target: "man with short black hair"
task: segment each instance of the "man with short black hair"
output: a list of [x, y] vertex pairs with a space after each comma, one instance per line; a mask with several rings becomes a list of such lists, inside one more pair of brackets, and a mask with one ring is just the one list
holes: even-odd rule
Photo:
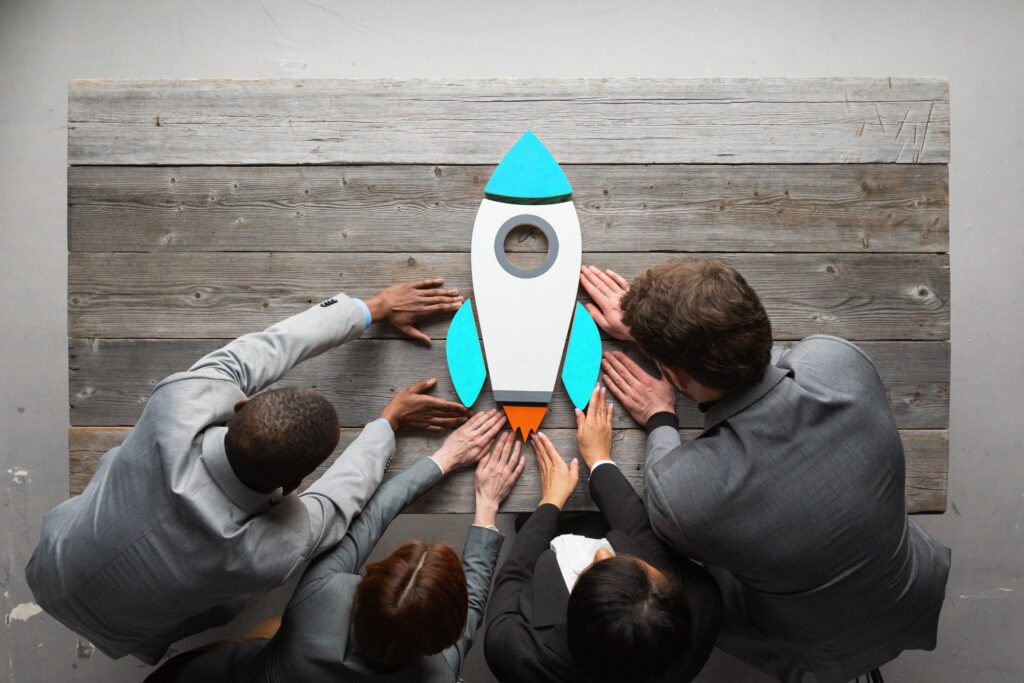
[[[705, 563], [721, 587], [726, 613], [718, 646], [784, 681], [799, 681], [809, 671], [819, 683], [847, 681], [879, 667], [906, 649], [933, 649], [950, 563], [950, 551], [906, 516], [904, 451], [883, 385], [870, 359], [852, 343], [831, 336], [810, 336], [787, 351], [773, 347], [770, 322], [756, 293], [736, 270], [722, 260], [694, 259], [657, 265], [630, 284], [614, 272], [585, 266], [580, 281], [595, 302], [588, 306], [599, 325], [614, 338], [635, 342], [656, 364], [664, 377], [656, 378], [619, 350], [603, 357], [604, 382], [648, 433], [646, 469], [647, 506], [655, 531], [678, 551]], [[695, 440], [682, 443], [675, 413], [675, 390], [695, 401], [704, 416], [704, 430]]]
[[337, 543], [380, 483], [395, 449], [395, 431], [410, 425], [437, 432], [463, 424], [469, 413], [463, 406], [425, 394], [437, 380], [424, 380], [397, 394], [325, 472], [300, 495], [291, 494], [331, 453], [339, 443], [339, 419], [328, 400], [312, 389], [287, 388], [261, 392], [298, 364], [360, 335], [374, 322], [386, 320], [412, 338], [430, 340], [411, 325], [428, 314], [457, 310], [463, 298], [436, 279], [392, 286], [365, 302], [341, 294], [260, 332], [245, 335], [158, 384], [137, 423], [121, 445], [105, 454], [85, 492], [53, 509], [44, 520], [41, 539], [25, 572], [36, 601], [49, 613], [115, 659], [130, 654], [149, 664], [158, 662], [172, 642], [231, 620], [252, 596], [280, 586], [309, 560]]

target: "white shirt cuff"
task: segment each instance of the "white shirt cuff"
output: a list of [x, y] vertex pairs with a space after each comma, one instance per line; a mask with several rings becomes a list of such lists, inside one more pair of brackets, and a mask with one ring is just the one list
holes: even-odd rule
[[614, 461], [610, 459], [603, 459], [594, 463], [590, 468], [591, 473], [599, 467], [606, 464], [610, 464], [615, 465]]
[[366, 328], [368, 328], [373, 324], [372, 316], [368, 307], [365, 302], [361, 299], [357, 298], [351, 298], [362, 310], [364, 315], [365, 323]]
[[429, 456], [429, 459], [438, 467], [441, 472], [442, 475], [445, 475], [445, 470], [437, 460], [432, 457], [434, 456]]

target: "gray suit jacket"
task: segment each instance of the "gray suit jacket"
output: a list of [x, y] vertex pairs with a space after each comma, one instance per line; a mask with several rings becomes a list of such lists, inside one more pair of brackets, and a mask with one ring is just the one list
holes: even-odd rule
[[251, 640], [222, 646], [195, 657], [176, 669], [173, 678], [154, 675], [153, 680], [193, 683], [221, 682], [276, 683], [334, 681], [433, 683], [450, 683], [455, 681], [482, 620], [503, 536], [491, 529], [470, 526], [462, 557], [467, 580], [469, 607], [466, 626], [460, 641], [441, 652], [398, 670], [381, 671], [362, 658], [350, 636], [350, 612], [357, 586], [362, 578], [358, 571], [390, 523], [402, 510], [441, 479], [441, 469], [429, 458], [424, 458], [380, 487], [338, 546], [309, 566], [287, 607], [278, 633], [270, 640]]
[[122, 445], [106, 453], [85, 492], [50, 511], [44, 520], [41, 538], [25, 572], [36, 601], [49, 613], [114, 658], [130, 654], [154, 664], [173, 641], [229, 621], [245, 604], [246, 596], [278, 587], [315, 555], [337, 543], [379, 483], [396, 444], [389, 424], [372, 422], [327, 472], [301, 495], [263, 494], [249, 489], [234, 475], [224, 452], [224, 435], [236, 402], [273, 384], [295, 365], [361, 334], [367, 325], [362, 305], [341, 295], [260, 332], [244, 336], [198, 361], [190, 370], [170, 376], [156, 387], [137, 423]]
[[676, 549], [705, 563], [722, 587], [726, 618], [717, 645], [782, 680], [798, 680], [803, 671], [813, 671], [818, 681], [847, 681], [896, 657], [903, 649], [933, 649], [950, 563], [950, 550], [932, 539], [906, 515], [904, 452], [882, 383], [870, 360], [854, 345], [837, 338], [814, 335], [783, 354], [777, 351], [762, 381], [755, 386], [722, 399], [707, 412], [704, 433], [684, 445], [676, 429], [661, 426], [650, 433], [647, 456], [647, 502], [655, 530]]

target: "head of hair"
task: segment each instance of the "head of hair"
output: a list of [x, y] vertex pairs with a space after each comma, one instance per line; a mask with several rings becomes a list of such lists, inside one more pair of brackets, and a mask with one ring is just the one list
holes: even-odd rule
[[279, 487], [292, 486], [314, 471], [333, 451], [340, 438], [339, 421], [334, 408], [321, 393], [311, 389], [285, 388], [261, 393], [245, 403], [228, 425], [225, 441], [225, 449], [228, 460], [235, 474], [248, 487], [260, 492], [270, 492]]
[[435, 654], [456, 643], [462, 634], [467, 621], [468, 597], [466, 578], [459, 555], [448, 545], [414, 541], [404, 544], [383, 560], [367, 565], [363, 579], [358, 584], [352, 609], [353, 636], [360, 653], [373, 663], [392, 669], [406, 665], [421, 657]]
[[575, 663], [590, 680], [600, 683], [618, 681], [647, 681], [664, 672], [690, 648], [692, 636], [691, 616], [687, 600], [678, 579], [655, 570], [636, 558], [620, 555], [595, 563], [580, 575], [570, 595], [567, 613], [567, 637], [569, 649]]
[[772, 343], [771, 324], [759, 298], [740, 273], [724, 261], [716, 259], [675, 260], [652, 268], [635, 280], [621, 300], [623, 318], [633, 337], [644, 351], [663, 364], [680, 369], [707, 387], [729, 391], [757, 384], [770, 362]]

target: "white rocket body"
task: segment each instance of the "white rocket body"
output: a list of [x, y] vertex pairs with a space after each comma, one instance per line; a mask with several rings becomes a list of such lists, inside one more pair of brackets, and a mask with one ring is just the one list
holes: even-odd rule
[[[551, 400], [575, 307], [582, 252], [579, 220], [572, 201], [538, 205], [516, 204], [484, 199], [477, 213], [472, 236], [471, 256], [474, 297], [486, 361], [495, 400], [500, 403], [546, 404]], [[543, 265], [526, 270], [513, 266], [504, 255], [504, 236], [518, 225], [529, 225], [542, 229], [548, 240], [548, 255]]]

